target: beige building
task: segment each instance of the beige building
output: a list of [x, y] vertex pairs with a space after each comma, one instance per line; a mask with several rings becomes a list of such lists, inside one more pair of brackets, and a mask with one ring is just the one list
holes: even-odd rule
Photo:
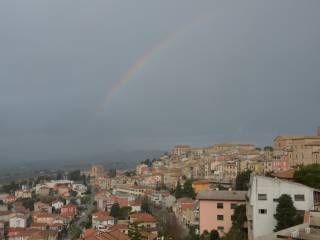
[[316, 163], [320, 163], [320, 154], [319, 156], [320, 148], [320, 127], [317, 130], [317, 135], [313, 136], [279, 136], [274, 139], [274, 148], [277, 152], [277, 150], [282, 150], [287, 153], [288, 157], [289, 166], [292, 167], [299, 165], [306, 165]]
[[189, 152], [190, 152], [191, 148], [189, 145], [177, 145], [172, 149], [171, 154], [174, 155], [180, 155], [185, 154]]
[[96, 177], [96, 178], [104, 175], [105, 171], [104, 167], [101, 165], [93, 165], [91, 168], [90, 172], [90, 176], [92, 177]]

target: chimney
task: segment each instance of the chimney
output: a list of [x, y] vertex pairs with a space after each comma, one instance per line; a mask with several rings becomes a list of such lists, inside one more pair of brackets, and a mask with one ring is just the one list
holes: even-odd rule
[[320, 138], [320, 125], [317, 129], [317, 136], [319, 136]]

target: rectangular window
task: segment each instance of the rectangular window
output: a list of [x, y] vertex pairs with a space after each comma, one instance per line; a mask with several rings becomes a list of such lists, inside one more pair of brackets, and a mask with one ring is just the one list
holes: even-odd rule
[[217, 230], [223, 232], [224, 231], [224, 227], [223, 226], [219, 226], [218, 225]]
[[267, 214], [267, 209], [259, 209], [259, 214]]
[[217, 208], [219, 209], [223, 209], [223, 203], [217, 203]]
[[258, 200], [267, 200], [267, 194], [258, 194]]
[[305, 196], [302, 194], [297, 194], [295, 195], [294, 196], [294, 200], [297, 201], [305, 201]]
[[230, 206], [231, 209], [235, 209], [237, 206], [237, 204], [235, 203], [231, 203]]
[[222, 215], [217, 215], [217, 220], [223, 221], [224, 220], [224, 216]]

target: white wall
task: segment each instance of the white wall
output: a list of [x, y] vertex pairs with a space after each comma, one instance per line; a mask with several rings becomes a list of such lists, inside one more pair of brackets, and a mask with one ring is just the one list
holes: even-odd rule
[[[299, 210], [311, 210], [314, 208], [313, 189], [296, 183], [285, 181], [278, 179], [261, 176], [255, 176], [251, 178], [251, 187], [249, 193], [249, 203], [253, 221], [252, 228], [253, 239], [257, 237], [272, 233], [276, 225], [276, 221], [274, 218], [274, 214], [276, 213], [276, 209], [278, 202], [273, 200], [279, 198], [283, 194], [287, 194], [291, 196], [295, 206]], [[294, 194], [302, 194], [306, 197], [304, 201], [294, 201]], [[258, 200], [258, 194], [267, 194], [267, 200]], [[267, 214], [260, 214], [258, 209], [267, 209]]]

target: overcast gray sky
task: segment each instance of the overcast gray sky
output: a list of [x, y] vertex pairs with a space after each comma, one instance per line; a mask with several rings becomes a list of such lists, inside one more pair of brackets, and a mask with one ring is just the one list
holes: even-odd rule
[[[29, 1], [1, 0], [0, 8], [0, 161], [11, 159], [23, 160], [79, 157], [119, 150], [166, 150], [175, 144], [185, 143], [199, 146], [222, 142], [247, 142], [263, 145], [269, 144], [277, 134], [313, 134], [320, 123], [320, 25], [320, 0], [266, 0], [262, 1], [164, 0], [159, 1], [141, 0], [99, 0], [83, 1], [79, 0]], [[149, 56], [126, 83], [115, 91], [110, 101], [104, 102], [112, 88], [131, 67], [145, 55]]]

